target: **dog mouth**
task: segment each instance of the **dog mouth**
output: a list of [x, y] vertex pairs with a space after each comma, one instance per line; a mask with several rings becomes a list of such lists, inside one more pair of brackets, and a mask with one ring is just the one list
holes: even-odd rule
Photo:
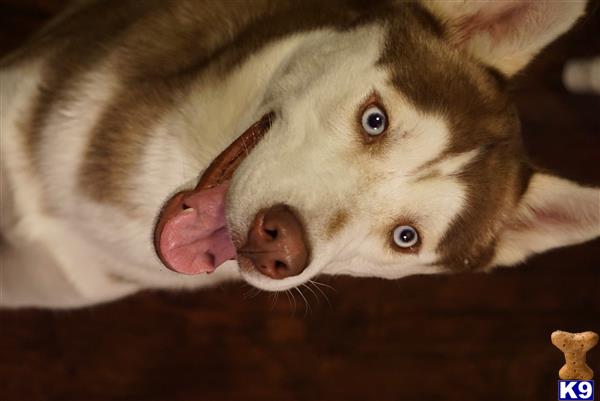
[[195, 189], [177, 193], [168, 200], [160, 212], [154, 231], [154, 244], [155, 250], [162, 263], [169, 269], [179, 273], [191, 275], [203, 273], [211, 273], [224, 262], [237, 258], [237, 251], [226, 223], [225, 210], [225, 201], [230, 182], [236, 170], [269, 130], [275, 114], [268, 113], [250, 127], [220, 154], [214, 160], [201, 176]]

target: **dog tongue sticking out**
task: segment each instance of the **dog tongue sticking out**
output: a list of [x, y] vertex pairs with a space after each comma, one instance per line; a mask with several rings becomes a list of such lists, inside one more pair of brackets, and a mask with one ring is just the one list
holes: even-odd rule
[[189, 208], [183, 210], [167, 221], [162, 230], [160, 241], [160, 253], [166, 265], [178, 272], [188, 274], [210, 273], [227, 260], [235, 258], [236, 251], [225, 223], [225, 196], [229, 185], [225, 183], [213, 188], [190, 193], [182, 198], [183, 204]]
[[172, 270], [184, 274], [210, 273], [223, 263], [236, 257], [236, 250], [226, 224], [225, 211], [225, 201], [230, 181], [236, 169], [269, 129], [273, 115], [267, 114], [251, 127], [217, 157], [203, 174], [195, 190], [181, 192], [172, 197], [162, 210], [155, 228], [154, 239], [155, 250], [163, 263]]

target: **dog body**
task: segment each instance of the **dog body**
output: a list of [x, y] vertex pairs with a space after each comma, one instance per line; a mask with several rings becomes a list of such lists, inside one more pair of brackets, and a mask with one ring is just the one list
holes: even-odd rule
[[[112, 300], [146, 288], [197, 288], [241, 277], [259, 288], [272, 291], [290, 289], [322, 273], [397, 278], [409, 275], [465, 270], [483, 270], [499, 264], [514, 264], [534, 253], [600, 236], [600, 191], [534, 171], [523, 156], [518, 120], [505, 89], [505, 80], [521, 69], [542, 47], [569, 28], [584, 11], [584, 2], [559, 2], [481, 9], [481, 2], [448, 8], [447, 3], [333, 0], [329, 2], [266, 0], [232, 2], [179, 0], [171, 1], [108, 0], [86, 2], [67, 11], [23, 48], [3, 61], [0, 69], [2, 111], [2, 306], [76, 307]], [[152, 236], [160, 210], [172, 194], [195, 187], [201, 173], [246, 129], [269, 113], [275, 116], [264, 138], [246, 155], [228, 183], [225, 215], [232, 240], [239, 252], [258, 212], [275, 204], [290, 205], [303, 223], [311, 261], [299, 274], [277, 280], [259, 273], [248, 260], [227, 260], [209, 275], [185, 276], [166, 270], [153, 249]], [[360, 119], [372, 108], [385, 111], [385, 135], [365, 135]], [[393, 240], [397, 227], [410, 227], [419, 233], [416, 245], [402, 249]]]

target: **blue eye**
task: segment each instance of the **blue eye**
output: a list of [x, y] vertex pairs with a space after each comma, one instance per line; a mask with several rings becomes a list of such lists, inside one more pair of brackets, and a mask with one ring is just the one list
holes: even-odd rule
[[396, 245], [402, 248], [410, 248], [416, 245], [419, 241], [419, 236], [417, 231], [413, 227], [409, 226], [400, 226], [395, 228], [393, 234], [393, 238]]
[[367, 134], [371, 136], [377, 136], [385, 132], [387, 128], [387, 118], [383, 110], [376, 106], [371, 106], [363, 113], [362, 120], [362, 127]]

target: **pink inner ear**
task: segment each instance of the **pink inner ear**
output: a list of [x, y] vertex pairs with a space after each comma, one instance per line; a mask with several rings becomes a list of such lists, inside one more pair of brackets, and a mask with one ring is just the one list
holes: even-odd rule
[[523, 19], [526, 19], [527, 11], [531, 7], [531, 3], [527, 1], [513, 2], [515, 1], [499, 1], [495, 2], [483, 2], [482, 8], [474, 14], [459, 19], [452, 28], [453, 34], [453, 38], [458, 45], [462, 45], [479, 33], [489, 33], [493, 39], [499, 41], [503, 38], [511, 34], [520, 24], [524, 23]]
[[528, 206], [529, 213], [525, 216], [519, 216], [508, 224], [508, 228], [517, 231], [526, 231], [533, 230], [542, 226], [567, 226], [572, 225], [574, 221], [573, 217], [565, 211], [565, 208], [559, 207], [554, 207], [551, 205], [547, 205], [546, 207], [540, 208]]

